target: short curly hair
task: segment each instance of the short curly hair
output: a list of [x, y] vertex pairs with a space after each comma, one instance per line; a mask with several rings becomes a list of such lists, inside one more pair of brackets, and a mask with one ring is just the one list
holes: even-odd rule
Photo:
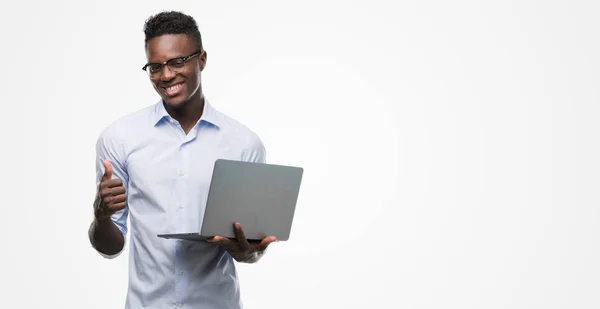
[[152, 39], [159, 36], [169, 34], [184, 34], [191, 38], [196, 43], [196, 47], [201, 50], [203, 49], [201, 35], [196, 22], [194, 18], [181, 12], [175, 11], [163, 11], [148, 18], [144, 24], [145, 42], [146, 44]]

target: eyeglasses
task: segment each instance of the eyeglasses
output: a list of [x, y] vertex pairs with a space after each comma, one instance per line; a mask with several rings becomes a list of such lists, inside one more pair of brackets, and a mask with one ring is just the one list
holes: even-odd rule
[[165, 64], [172, 73], [178, 73], [182, 72], [185, 68], [185, 64], [192, 58], [201, 54], [202, 50], [199, 50], [188, 56], [175, 58], [174, 58], [161, 63], [149, 63], [143, 66], [142, 70], [146, 71], [151, 79], [157, 79], [161, 77], [163, 70]]

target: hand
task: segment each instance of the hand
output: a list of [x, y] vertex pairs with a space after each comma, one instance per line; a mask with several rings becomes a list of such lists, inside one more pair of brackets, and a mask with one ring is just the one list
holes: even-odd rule
[[122, 182], [120, 179], [112, 179], [112, 164], [106, 160], [103, 163], [105, 168], [105, 172], [100, 182], [97, 195], [94, 204], [94, 214], [97, 220], [103, 220], [108, 219], [116, 212], [125, 208], [126, 206], [126, 192]]
[[242, 229], [241, 224], [236, 222], [234, 228], [236, 239], [231, 239], [217, 235], [208, 240], [208, 242], [214, 243], [227, 250], [234, 259], [239, 262], [243, 262], [248, 261], [263, 253], [269, 245], [278, 240], [273, 236], [266, 237], [259, 241], [248, 241]]

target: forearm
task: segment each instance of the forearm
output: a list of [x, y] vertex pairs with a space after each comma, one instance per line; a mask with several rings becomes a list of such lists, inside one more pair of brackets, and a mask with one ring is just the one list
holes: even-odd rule
[[90, 226], [89, 237], [91, 243], [94, 248], [105, 255], [113, 255], [121, 252], [124, 246], [124, 236], [112, 220], [108, 219], [101, 220], [95, 219]]

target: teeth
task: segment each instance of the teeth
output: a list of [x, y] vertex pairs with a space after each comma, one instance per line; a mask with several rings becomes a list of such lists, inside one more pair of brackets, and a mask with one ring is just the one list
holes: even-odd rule
[[178, 84], [167, 88], [167, 90], [171, 92], [174, 91], [178, 90], [181, 86], [181, 84]]

